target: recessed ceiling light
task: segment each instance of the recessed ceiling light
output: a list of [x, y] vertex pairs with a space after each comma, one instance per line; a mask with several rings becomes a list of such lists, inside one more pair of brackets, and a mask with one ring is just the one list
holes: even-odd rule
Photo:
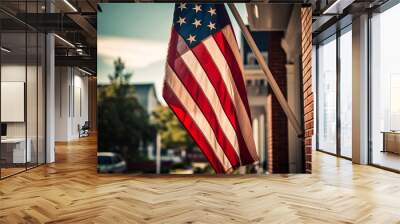
[[91, 73], [79, 67], [78, 66], [78, 70], [79, 70], [84, 73], [90, 76], [93, 75]]
[[74, 46], [73, 44], [62, 37], [56, 34], [53, 35], [63, 42], [73, 48], [75, 48], [75, 44]]
[[64, 0], [65, 4], [67, 4], [74, 12], [78, 12], [78, 11], [68, 0]]
[[343, 13], [343, 9], [344, 9], [353, 3], [356, 0], [337, 0], [326, 9], [324, 11], [322, 14], [339, 14]]
[[1, 49], [0, 47], [1, 51], [8, 53], [9, 53], [12, 51], [4, 47], [1, 47]]

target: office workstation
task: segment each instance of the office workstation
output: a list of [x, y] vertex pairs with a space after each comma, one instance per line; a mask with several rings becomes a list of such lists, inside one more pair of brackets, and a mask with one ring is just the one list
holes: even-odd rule
[[[30, 132], [27, 131], [26, 120], [26, 108], [25, 110], [26, 83], [21, 81], [1, 81], [1, 142], [0, 147], [1, 151], [0, 156], [2, 174], [5, 176], [15, 173], [30, 167], [34, 166], [37, 160], [38, 152], [32, 153], [32, 149], [37, 150], [37, 145], [33, 145], [36, 136], [33, 135], [32, 130], [36, 127], [30, 127]], [[34, 121], [29, 123], [33, 125]]]
[[11, 129], [12, 128], [20, 124], [25, 122], [24, 104], [25, 100], [25, 82], [8, 82], [4, 81], [6, 82], [1, 82], [1, 108], [3, 108], [1, 111], [1, 142], [2, 152], [1, 157], [3, 161], [3, 165], [6, 167], [16, 167], [19, 165], [25, 166], [25, 162], [29, 162], [32, 160], [31, 147], [32, 140], [24, 136], [16, 134], [8, 136], [7, 131], [9, 125]]

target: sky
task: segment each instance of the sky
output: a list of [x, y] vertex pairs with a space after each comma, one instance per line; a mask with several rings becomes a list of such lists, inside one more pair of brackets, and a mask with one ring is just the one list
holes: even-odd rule
[[[174, 6], [172, 3], [101, 3], [102, 12], [98, 12], [97, 20], [98, 32], [97, 38], [98, 54], [97, 67], [98, 79], [98, 83], [108, 83], [108, 75], [113, 73], [114, 69], [113, 63], [119, 56], [125, 64], [126, 72], [133, 73], [132, 83], [155, 83], [157, 95], [160, 101], [164, 103], [161, 95], [165, 68], [165, 62], [172, 21]], [[244, 21], [247, 25], [247, 15], [244, 3], [238, 3], [236, 6]], [[239, 35], [239, 27], [227, 8], [238, 40], [240, 40]]]

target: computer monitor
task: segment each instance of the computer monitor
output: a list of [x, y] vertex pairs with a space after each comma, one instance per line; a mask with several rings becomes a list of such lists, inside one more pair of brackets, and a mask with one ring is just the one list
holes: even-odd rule
[[7, 124], [5, 123], [1, 123], [1, 136], [7, 136]]

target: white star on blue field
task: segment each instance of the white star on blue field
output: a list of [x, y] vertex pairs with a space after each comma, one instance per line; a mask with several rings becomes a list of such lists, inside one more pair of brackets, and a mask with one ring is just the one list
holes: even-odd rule
[[223, 4], [199, 4], [179, 3], [175, 5], [174, 19], [174, 28], [186, 42], [189, 47], [193, 47], [212, 34], [218, 32], [222, 28], [228, 24], [230, 24], [229, 18]]
[[[157, 94], [161, 102], [164, 103], [161, 94], [165, 70], [165, 62], [170, 34], [172, 26], [189, 25], [196, 29], [206, 29], [211, 32], [218, 30], [218, 23], [213, 20], [185, 19], [174, 18], [175, 3], [99, 3], [102, 11], [98, 13], [97, 19], [98, 33], [98, 57], [97, 63], [98, 83], [108, 83], [108, 74], [112, 74], [114, 70], [113, 61], [120, 57], [124, 61], [127, 71], [133, 73], [132, 83], [155, 83]], [[184, 11], [189, 9], [196, 13], [206, 13], [211, 18], [217, 16], [218, 10], [202, 4], [188, 4], [177, 4], [178, 9]], [[247, 15], [244, 2], [236, 5], [246, 24], [247, 22]], [[227, 8], [230, 19], [238, 40], [240, 35], [239, 28]], [[190, 35], [188, 34], [185, 41], [194, 43], [202, 38], [193, 33]]]

